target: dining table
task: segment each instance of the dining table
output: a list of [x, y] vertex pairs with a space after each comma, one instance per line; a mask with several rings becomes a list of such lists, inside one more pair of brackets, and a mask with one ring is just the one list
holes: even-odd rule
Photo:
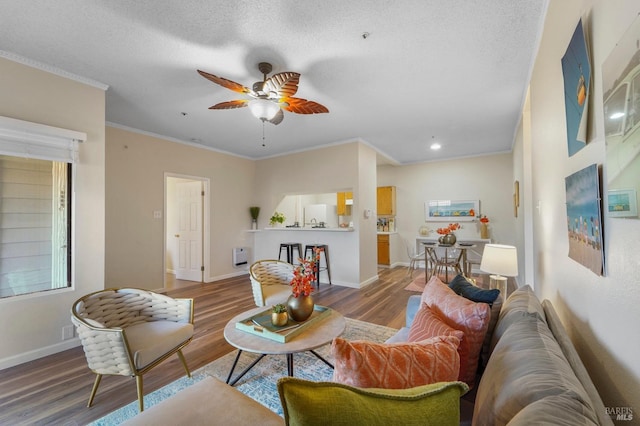
[[438, 242], [425, 241], [421, 243], [424, 245], [425, 261], [425, 279], [427, 283], [433, 275], [440, 276], [444, 268], [444, 282], [449, 284], [449, 270], [452, 269], [458, 274], [464, 274], [467, 261], [467, 250], [476, 246], [472, 243], [443, 244]]

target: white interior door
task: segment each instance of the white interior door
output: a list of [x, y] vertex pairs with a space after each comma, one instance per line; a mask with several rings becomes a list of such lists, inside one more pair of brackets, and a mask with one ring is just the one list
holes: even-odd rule
[[178, 207], [178, 220], [176, 237], [178, 240], [178, 264], [175, 269], [176, 273], [176, 279], [203, 282], [203, 251], [202, 247], [203, 237], [202, 223], [203, 213], [203, 190], [201, 181], [191, 181], [193, 182], [178, 183], [176, 187]]

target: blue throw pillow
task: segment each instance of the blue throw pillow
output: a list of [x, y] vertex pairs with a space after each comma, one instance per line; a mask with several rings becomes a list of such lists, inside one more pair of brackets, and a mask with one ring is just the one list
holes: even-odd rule
[[491, 306], [501, 292], [497, 289], [486, 290], [475, 286], [468, 281], [463, 275], [458, 275], [449, 283], [449, 287], [457, 294], [472, 301], [486, 303]]

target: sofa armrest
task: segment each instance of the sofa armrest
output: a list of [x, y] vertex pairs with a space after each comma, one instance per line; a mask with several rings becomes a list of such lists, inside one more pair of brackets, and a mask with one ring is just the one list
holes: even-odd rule
[[406, 316], [406, 327], [410, 327], [417, 312], [421, 306], [421, 295], [411, 295], [407, 301]]

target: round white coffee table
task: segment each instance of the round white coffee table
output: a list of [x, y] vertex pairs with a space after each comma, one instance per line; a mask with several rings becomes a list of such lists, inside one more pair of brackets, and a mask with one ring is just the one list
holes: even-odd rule
[[[266, 307], [259, 307], [240, 314], [231, 319], [224, 328], [224, 336], [228, 343], [237, 348], [238, 352], [227, 378], [226, 382], [232, 386], [262, 359], [267, 355], [286, 355], [288, 375], [293, 376], [293, 353], [309, 351], [330, 367], [334, 366], [313, 350], [330, 342], [345, 330], [345, 319], [340, 313], [332, 309], [328, 315], [313, 322], [299, 334], [293, 337], [290, 341], [283, 343], [278, 342], [246, 332], [236, 328], [236, 323], [264, 311]], [[235, 379], [230, 380], [243, 350], [261, 355], [239, 374]]]

